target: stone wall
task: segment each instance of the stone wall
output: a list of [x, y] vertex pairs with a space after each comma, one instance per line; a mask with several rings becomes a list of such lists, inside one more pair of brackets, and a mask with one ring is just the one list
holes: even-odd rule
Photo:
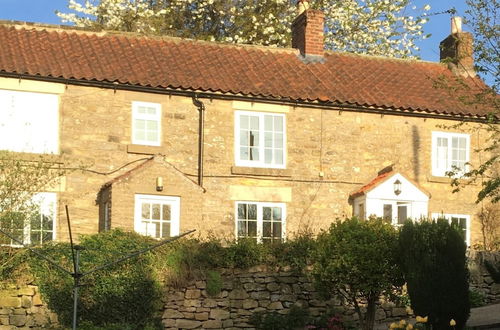
[[53, 325], [57, 325], [57, 315], [49, 311], [42, 301], [37, 287], [32, 285], [19, 287], [14, 285], [10, 285], [0, 290], [0, 330], [25, 329], [32, 329], [49, 328]]
[[[165, 307], [162, 318], [166, 329], [216, 329], [220, 328], [231, 329], [252, 328], [253, 326], [249, 323], [251, 315], [258, 312], [269, 312], [285, 313], [294, 305], [307, 308], [312, 316], [319, 316], [327, 310], [332, 308], [342, 315], [343, 320], [356, 322], [358, 318], [353, 309], [343, 307], [339, 301], [333, 300], [323, 301], [312, 283], [307, 277], [264, 267], [255, 267], [246, 271], [234, 270], [225, 270], [221, 271], [223, 282], [222, 288], [219, 294], [213, 297], [208, 296], [206, 289], [208, 283], [204, 280], [191, 281], [186, 287], [180, 289], [168, 288], [165, 294]], [[383, 303], [378, 306], [376, 314], [376, 320], [382, 322], [407, 316], [407, 310], [403, 307], [397, 307], [391, 303]]]
[[476, 251], [469, 251], [470, 287], [482, 293], [485, 297], [486, 303], [500, 303], [500, 283], [495, 283], [495, 282], [491, 274], [488, 270], [485, 265], [486, 262], [490, 262], [491, 264], [495, 265], [500, 272], [500, 252]]

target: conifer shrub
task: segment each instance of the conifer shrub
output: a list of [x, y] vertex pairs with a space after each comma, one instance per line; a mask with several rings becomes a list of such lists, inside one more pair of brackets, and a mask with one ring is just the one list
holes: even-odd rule
[[399, 240], [401, 268], [407, 283], [407, 287], [411, 302], [411, 306], [416, 315], [427, 316], [434, 329], [450, 329], [450, 319], [456, 320], [456, 329], [464, 329], [465, 325], [470, 313], [468, 274], [466, 262], [466, 246], [462, 236], [458, 230], [443, 219], [436, 221], [406, 222], [401, 231]]

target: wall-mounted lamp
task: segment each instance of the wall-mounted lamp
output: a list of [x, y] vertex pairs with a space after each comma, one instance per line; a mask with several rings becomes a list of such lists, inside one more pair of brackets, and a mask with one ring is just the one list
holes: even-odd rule
[[401, 193], [401, 183], [398, 178], [394, 183], [394, 192], [397, 196], [398, 195]]
[[156, 180], [156, 191], [163, 191], [163, 178], [161, 177], [157, 177]]

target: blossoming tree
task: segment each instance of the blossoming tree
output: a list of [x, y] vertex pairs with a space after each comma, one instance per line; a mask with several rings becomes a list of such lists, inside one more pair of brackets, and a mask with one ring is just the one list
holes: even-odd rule
[[[84, 0], [69, 0], [68, 7], [71, 11], [67, 13], [57, 12], [63, 22], [70, 22], [77, 26], [111, 30], [130, 31], [151, 34], [162, 34], [215, 41], [282, 46], [290, 45], [291, 23], [296, 15], [295, 5], [297, 0]], [[427, 5], [418, 9], [408, 0], [311, 0], [311, 7], [321, 9], [325, 14], [325, 43], [327, 48], [336, 50], [395, 57], [412, 57], [419, 51], [414, 41], [426, 37], [422, 29], [427, 20], [426, 12], [431, 8]], [[420, 12], [418, 17], [407, 15], [407, 11]]]

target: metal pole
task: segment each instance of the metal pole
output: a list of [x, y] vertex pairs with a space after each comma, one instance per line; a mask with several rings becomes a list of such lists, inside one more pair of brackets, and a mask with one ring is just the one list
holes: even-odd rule
[[75, 330], [77, 329], [77, 321], [78, 299], [78, 291], [79, 283], [81, 275], [79, 271], [79, 262], [80, 252], [83, 248], [77, 245], [74, 247], [76, 251], [75, 262], [75, 273], [73, 274], [72, 275], [74, 279], [73, 296], [73, 324], [72, 329]]

